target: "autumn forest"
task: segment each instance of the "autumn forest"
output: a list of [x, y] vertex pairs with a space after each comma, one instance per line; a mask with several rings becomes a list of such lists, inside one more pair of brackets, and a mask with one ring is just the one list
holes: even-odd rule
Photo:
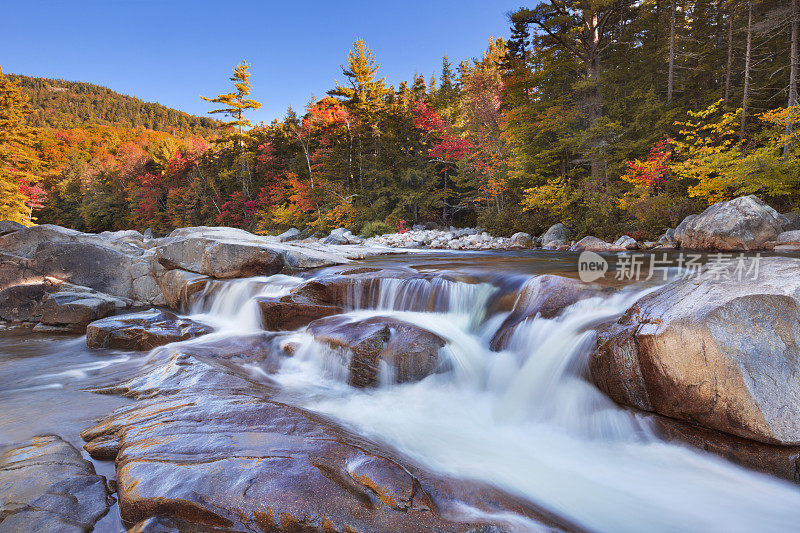
[[583, 235], [653, 237], [709, 204], [745, 194], [757, 194], [779, 210], [800, 208], [800, 113], [797, 108], [798, 0], [685, 0], [597, 1], [550, 0], [509, 14], [509, 34], [488, 39], [488, 47], [467, 61], [443, 57], [440, 69], [392, 86], [381, 75], [380, 58], [360, 39], [343, 55], [343, 66], [327, 94], [269, 124], [252, 124], [247, 113], [261, 105], [249, 97], [259, 65], [231, 65], [230, 93], [206, 96], [210, 116], [201, 118], [117, 94], [96, 85], [0, 74], [0, 218], [30, 223], [52, 223], [87, 231], [152, 228], [158, 235], [180, 226], [229, 225], [267, 234], [299, 226], [322, 231], [344, 226], [367, 236], [417, 224], [480, 226], [499, 236], [521, 231], [536, 234], [559, 221]]

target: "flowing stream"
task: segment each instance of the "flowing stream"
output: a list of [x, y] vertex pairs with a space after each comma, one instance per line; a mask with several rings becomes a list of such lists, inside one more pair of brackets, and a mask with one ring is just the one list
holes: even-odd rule
[[[491, 351], [488, 345], [507, 313], [493, 311], [493, 299], [509, 286], [518, 288], [534, 275], [518, 266], [495, 268], [489, 259], [482, 268], [469, 270], [470, 282], [457, 281], [450, 264], [447, 276], [405, 280], [384, 279], [365, 298], [358, 285], [348, 296], [346, 317], [353, 320], [374, 316], [389, 317], [417, 325], [445, 339], [439, 372], [415, 383], [396, 384], [387, 368], [381, 367], [381, 387], [357, 390], [346, 383], [346, 362], [301, 330], [287, 334], [286, 341], [298, 344], [293, 357], [285, 357], [277, 374], [270, 376], [284, 387], [283, 395], [311, 410], [326, 414], [376, 441], [387, 443], [430, 468], [459, 477], [484, 481], [527, 499], [587, 529], [599, 531], [796, 531], [800, 518], [800, 488], [788, 482], [743, 469], [718, 457], [658, 438], [648, 417], [616, 406], [587, 380], [587, 361], [595, 341], [594, 327], [619, 315], [652, 287], [629, 286], [611, 295], [579, 301], [555, 319], [534, 318], [517, 326], [504, 351]], [[86, 421], [103, 408], [126, 401], [107, 397], [90, 401], [70, 383], [85, 384], [87, 376], [106, 382], [147, 358], [144, 354], [94, 353], [78, 348], [78, 340], [25, 341], [15, 338], [16, 354], [0, 361], [0, 376], [8, 375], [10, 362], [18, 373], [57, 343], [83, 355], [47, 373], [0, 392], [0, 406], [22, 409], [24, 399], [53, 399], [53, 393], [79, 395], [54, 402], [82, 401], [92, 405]], [[216, 336], [238, 336], [261, 329], [258, 308], [252, 299], [258, 295], [281, 296], [303, 281], [299, 277], [277, 276], [222, 282], [197, 303], [189, 315], [217, 327]], [[417, 257], [404, 260], [430, 273], [444, 268], [431, 260]], [[0, 337], [0, 349], [9, 345], [9, 336]]]

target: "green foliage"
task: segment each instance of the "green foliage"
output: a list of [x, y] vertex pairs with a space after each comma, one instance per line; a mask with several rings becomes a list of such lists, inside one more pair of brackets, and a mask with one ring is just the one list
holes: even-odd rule
[[385, 222], [378, 220], [375, 220], [365, 223], [360, 233], [363, 238], [369, 238], [395, 232], [395, 228]]
[[11, 79], [18, 83], [24, 95], [28, 97], [33, 111], [27, 118], [27, 123], [33, 127], [68, 128], [95, 124], [119, 126], [129, 128], [143, 127], [154, 130], [172, 132], [179, 134], [210, 134], [217, 128], [217, 121], [210, 118], [198, 117], [155, 103], [145, 102], [133, 97], [117, 93], [105, 87], [89, 83], [18, 75], [8, 75]]

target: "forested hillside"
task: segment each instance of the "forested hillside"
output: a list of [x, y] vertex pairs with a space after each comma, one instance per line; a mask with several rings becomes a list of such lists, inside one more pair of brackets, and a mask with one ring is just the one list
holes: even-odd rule
[[537, 233], [559, 220], [578, 233], [610, 237], [625, 233], [652, 238], [710, 203], [744, 194], [757, 194], [782, 211], [800, 207], [800, 160], [797, 98], [798, 0], [668, 0], [587, 2], [551, 0], [509, 14], [509, 34], [489, 40], [484, 53], [455, 65], [445, 56], [440, 70], [392, 86], [381, 75], [379, 60], [364, 42], [356, 41], [327, 96], [268, 124], [251, 127], [246, 114], [259, 104], [249, 99], [247, 64], [237, 66], [234, 92], [208, 100], [236, 119], [211, 136], [132, 135], [113, 129], [39, 130], [29, 179], [47, 194], [32, 215], [40, 220], [91, 230], [152, 227], [162, 231], [188, 224], [227, 224], [264, 232], [299, 226], [326, 229], [343, 225], [359, 231], [429, 222], [447, 225], [481, 225], [498, 234]]
[[34, 112], [27, 117], [29, 125], [36, 127], [68, 128], [89, 125], [110, 125], [131, 128], [143, 127], [154, 130], [181, 133], [204, 134], [212, 132], [217, 125], [216, 121], [207, 117], [198, 117], [156, 103], [144, 102], [136, 98], [115, 92], [105, 87], [89, 83], [16, 75], [9, 75], [11, 79], [17, 82], [29, 100]]

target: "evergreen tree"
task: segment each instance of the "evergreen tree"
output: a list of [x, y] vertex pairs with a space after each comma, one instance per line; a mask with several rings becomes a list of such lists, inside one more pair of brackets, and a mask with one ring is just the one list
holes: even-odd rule
[[233, 119], [225, 123], [228, 130], [222, 137], [215, 141], [221, 143], [231, 143], [234, 147], [238, 147], [240, 152], [239, 158], [240, 162], [240, 178], [244, 195], [249, 198], [251, 194], [251, 180], [249, 166], [245, 154], [246, 143], [253, 138], [243, 129], [252, 127], [251, 122], [243, 116], [246, 110], [256, 110], [261, 107], [261, 103], [247, 97], [251, 94], [252, 87], [248, 81], [250, 74], [249, 70], [250, 64], [243, 60], [235, 68], [230, 81], [234, 82], [235, 92], [219, 95], [215, 98], [200, 97], [204, 100], [222, 105], [222, 108], [209, 111], [210, 114], [222, 113]]

